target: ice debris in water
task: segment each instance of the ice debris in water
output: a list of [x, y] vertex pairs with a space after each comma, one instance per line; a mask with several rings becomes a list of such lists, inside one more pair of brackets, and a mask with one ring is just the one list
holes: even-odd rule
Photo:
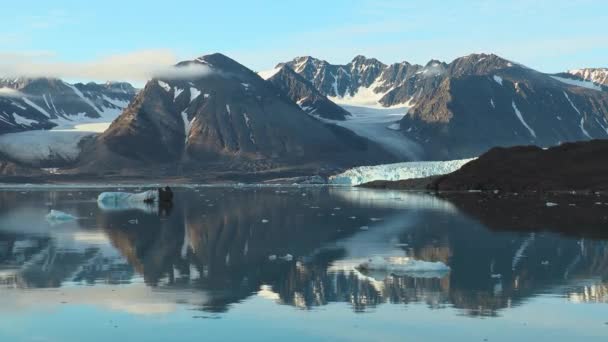
[[369, 258], [340, 260], [333, 263], [330, 267], [329, 271], [351, 271], [357, 274], [361, 272], [372, 275], [376, 278], [382, 279], [388, 274], [407, 276], [421, 278], [442, 278], [450, 271], [450, 267], [442, 262], [432, 262], [414, 259], [409, 257], [399, 256], [374, 256]]
[[546, 207], [553, 207], [558, 206], [558, 204], [553, 202], [546, 202]]
[[362, 262], [359, 266], [360, 269], [367, 270], [365, 269], [374, 270], [385, 270], [393, 272], [401, 272], [405, 273], [418, 272], [426, 272], [447, 271], [451, 270], [448, 266], [441, 262], [432, 262], [413, 259], [409, 257], [387, 257], [375, 256]]
[[261, 222], [263, 223], [267, 223], [270, 221], [267, 219], [262, 219]]
[[288, 261], [288, 262], [293, 260], [293, 255], [289, 254], [285, 254], [287, 255], [276, 257], [278, 256], [273, 254], [268, 256], [268, 260], [272, 261], [276, 261], [278, 259], [286, 261]]
[[52, 222], [64, 222], [69, 221], [76, 220], [76, 217], [73, 216], [64, 212], [56, 210], [51, 210], [46, 216], [47, 221]]
[[159, 195], [158, 190], [151, 190], [139, 193], [115, 192], [104, 192], [99, 195], [97, 201], [99, 207], [103, 210], [111, 211], [114, 210], [124, 210], [137, 209], [148, 212], [153, 211], [155, 207], [150, 205], [154, 203], [158, 203], [159, 199]]

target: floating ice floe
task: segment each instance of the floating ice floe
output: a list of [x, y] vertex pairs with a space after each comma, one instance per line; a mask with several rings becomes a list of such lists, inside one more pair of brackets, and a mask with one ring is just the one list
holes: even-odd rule
[[52, 224], [59, 223], [76, 220], [76, 217], [73, 216], [64, 212], [56, 210], [51, 210], [46, 216], [46, 220]]
[[158, 199], [159, 194], [157, 190], [151, 190], [139, 193], [113, 192], [104, 192], [99, 195], [97, 201], [99, 208], [106, 211], [111, 211], [130, 210], [135, 209], [147, 212], [154, 212], [158, 209], [153, 204], [158, 203], [159, 197]]
[[366, 273], [371, 273], [384, 272], [392, 274], [422, 278], [443, 278], [450, 270], [449, 266], [441, 262], [433, 262], [418, 260], [409, 257], [393, 256], [386, 257], [384, 256], [375, 256], [370, 258], [358, 259], [342, 260], [334, 262], [330, 268], [333, 271], [352, 271]]
[[278, 256], [273, 254], [268, 256], [268, 260], [273, 261], [279, 260], [288, 261], [288, 262], [293, 260], [293, 255], [289, 254], [287, 254], [283, 256]]
[[553, 207], [558, 206], [558, 204], [553, 202], [546, 202], [546, 207]]
[[340, 174], [329, 177], [328, 183], [336, 185], [358, 185], [369, 182], [379, 180], [393, 181], [428, 177], [450, 173], [457, 170], [463, 165], [474, 159], [460, 159], [462, 160], [440, 161], [408, 162], [370, 166], [363, 166], [350, 169]]

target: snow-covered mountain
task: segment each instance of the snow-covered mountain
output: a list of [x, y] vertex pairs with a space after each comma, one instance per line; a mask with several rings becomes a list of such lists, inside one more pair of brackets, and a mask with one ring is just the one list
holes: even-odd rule
[[570, 70], [566, 73], [581, 78], [588, 81], [591, 81], [597, 84], [608, 86], [608, 68], [585, 68], [581, 69], [576, 69]]
[[431, 59], [424, 67], [404, 62], [387, 65], [375, 59], [358, 56], [346, 65], [332, 65], [325, 61], [309, 57], [299, 57], [285, 64], [312, 83], [322, 93], [341, 105], [354, 104], [368, 106], [400, 106], [411, 107], [399, 124], [395, 124], [408, 139], [420, 145], [424, 151], [423, 159], [458, 159], [474, 157], [494, 146], [504, 146], [533, 144], [548, 146], [562, 142], [608, 137], [608, 96], [599, 83], [605, 81], [605, 70], [599, 69], [574, 70], [567, 74], [549, 75], [531, 69], [493, 54], [473, 54], [456, 59], [449, 64]]
[[105, 121], [109, 122], [116, 118], [134, 97], [137, 90], [127, 83], [108, 83], [104, 84], [86, 83], [71, 84], [58, 79], [42, 78], [31, 79], [19, 78], [17, 79], [0, 79], [0, 133], [16, 132], [65, 126], [81, 123], [88, 123]]
[[423, 90], [435, 86], [437, 77], [445, 72], [446, 64], [440, 61], [432, 60], [424, 66], [411, 64], [406, 61], [387, 65], [374, 58], [367, 58], [363, 56], [357, 56], [349, 63], [345, 65], [336, 65], [311, 57], [296, 57], [291, 61], [279, 65], [285, 64], [312, 83], [321, 92], [335, 102], [342, 104], [376, 106], [393, 106], [407, 103], [421, 96]]
[[608, 91], [608, 68], [585, 68], [581, 69], [575, 69], [553, 75], [552, 77], [565, 83], [577, 86], [584, 87], [591, 89]]
[[249, 69], [222, 54], [213, 54], [177, 64], [176, 68], [205, 68], [205, 75], [176, 79], [161, 78], [151, 80], [107, 131], [90, 144], [82, 155], [81, 170], [98, 171], [110, 168], [121, 169], [130, 169], [144, 165], [155, 165], [154, 170], [163, 172], [159, 165], [165, 165], [175, 173], [179, 168], [192, 166], [192, 172], [200, 172], [213, 167], [235, 171], [249, 172], [268, 169], [279, 166], [290, 166], [308, 164], [341, 165], [373, 164], [394, 158], [373, 143], [342, 128], [324, 123], [306, 113], [284, 93]]

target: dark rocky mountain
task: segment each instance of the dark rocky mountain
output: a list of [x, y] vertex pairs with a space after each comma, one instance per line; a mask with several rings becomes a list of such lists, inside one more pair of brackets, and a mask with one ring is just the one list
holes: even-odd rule
[[386, 162], [394, 159], [374, 144], [342, 128], [325, 124], [306, 113], [284, 93], [249, 69], [222, 54], [214, 54], [179, 63], [176, 67], [201, 68], [206, 71], [204, 75], [187, 79], [155, 79], [149, 82], [108, 130], [85, 147], [80, 164], [80, 171], [104, 172], [110, 169], [130, 169], [152, 165], [157, 172], [190, 174], [211, 169], [249, 172], [305, 164], [340, 166]]
[[349, 63], [345, 65], [334, 65], [322, 60], [307, 56], [308, 57], [298, 57], [291, 61], [283, 64], [287, 65], [314, 85], [324, 95], [341, 99], [357, 97], [364, 101], [376, 102], [385, 106], [404, 104], [421, 96], [423, 91], [436, 85], [436, 79], [445, 72], [447, 65], [441, 61], [432, 60], [424, 66], [411, 64], [407, 62], [396, 63], [389, 65], [384, 64], [376, 59], [357, 56]]
[[457, 59], [448, 64], [433, 59], [424, 66], [410, 64], [406, 62], [386, 65], [376, 60], [358, 56], [346, 65], [335, 65], [310, 57], [299, 57], [285, 64], [312, 83], [322, 94], [348, 103], [353, 99], [383, 106], [404, 105], [414, 105], [400, 122], [400, 128], [404, 135], [419, 144], [426, 153], [423, 159], [458, 159], [476, 156], [495, 146], [533, 145], [550, 146], [564, 142], [608, 137], [608, 97], [599, 84], [605, 81], [604, 69], [584, 69], [572, 71], [565, 76], [544, 74], [492, 54], [472, 54]]
[[127, 83], [85, 84], [80, 83], [70, 84], [59, 79], [41, 78], [31, 79], [19, 78], [17, 79], [0, 79], [0, 133], [15, 132], [38, 129], [48, 129], [56, 126], [63, 121], [80, 121], [84, 119], [100, 119], [104, 118], [113, 119], [126, 107], [136, 94], [136, 89]]
[[310, 82], [300, 75], [296, 73], [287, 65], [282, 65], [273, 70], [274, 74], [267, 79], [271, 83], [286, 94], [291, 100], [295, 102], [306, 112], [311, 115], [318, 116], [328, 119], [339, 120], [344, 120], [350, 113], [341, 107], [332, 102], [324, 95], [319, 92]]
[[459, 159], [478, 155], [495, 146], [529, 145], [550, 146], [564, 142], [608, 137], [608, 93], [565, 83], [550, 76], [508, 61], [495, 55], [474, 54], [454, 60], [449, 64], [437, 87], [423, 93], [400, 123], [403, 133], [423, 146], [429, 159]]
[[578, 190], [590, 191], [601, 190], [608, 190], [608, 140], [593, 140], [584, 142], [566, 143], [545, 150], [535, 146], [522, 146], [507, 148], [494, 148], [450, 174], [440, 177], [433, 182], [431, 188], [438, 190], [498, 190], [516, 192], [536, 190], [547, 191]]

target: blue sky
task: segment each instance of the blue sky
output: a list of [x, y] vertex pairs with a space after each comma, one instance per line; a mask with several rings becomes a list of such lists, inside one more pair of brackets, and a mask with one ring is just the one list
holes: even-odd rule
[[[55, 69], [73, 79], [79, 70], [107, 70], [109, 79], [124, 74], [126, 79], [135, 77], [125, 65], [142, 63], [155, 64], [170, 63], [208, 53], [221, 52], [255, 70], [269, 69], [279, 62], [301, 55], [311, 55], [336, 63], [346, 63], [358, 54], [375, 57], [387, 63], [405, 60], [422, 64], [432, 58], [449, 61], [472, 52], [491, 52], [546, 72], [554, 72], [581, 67], [608, 67], [608, 0], [472, 1], [405, 1], [380, 0], [232, 1], [226, 0], [204, 1], [114, 1], [41, 0], [37, 1], [11, 1], [2, 5], [0, 40], [0, 71], [27, 69]], [[103, 78], [94, 72], [83, 71], [83, 78]], [[112, 68], [122, 62], [122, 68]]]

